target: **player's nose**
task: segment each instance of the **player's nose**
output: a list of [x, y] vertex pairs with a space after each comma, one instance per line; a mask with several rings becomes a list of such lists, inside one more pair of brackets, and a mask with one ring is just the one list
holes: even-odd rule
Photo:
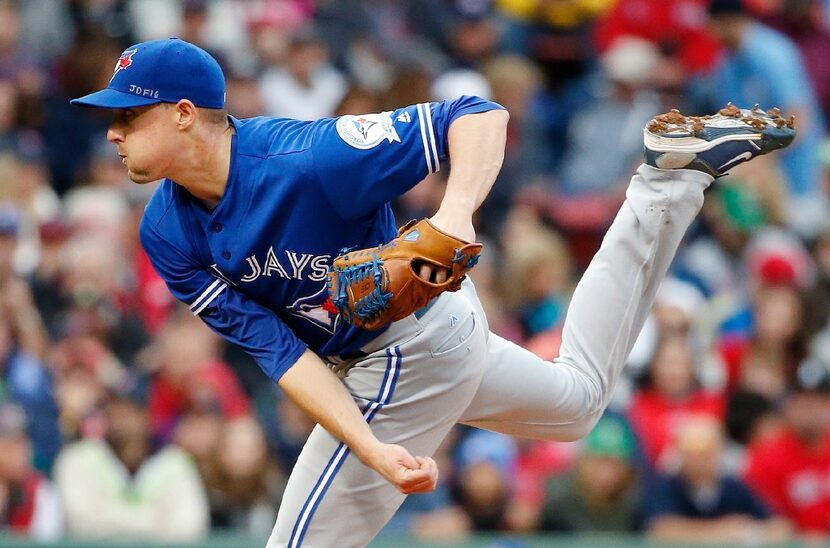
[[123, 132], [114, 127], [114, 126], [110, 126], [107, 132], [107, 140], [110, 142], [115, 144], [123, 141]]

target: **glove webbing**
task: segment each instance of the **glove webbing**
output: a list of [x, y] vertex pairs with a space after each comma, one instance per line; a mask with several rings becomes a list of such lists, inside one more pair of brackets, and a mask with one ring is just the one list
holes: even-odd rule
[[338, 294], [333, 300], [334, 305], [341, 310], [348, 310], [348, 304], [349, 298], [346, 291], [349, 286], [365, 279], [371, 275], [374, 279], [374, 291], [354, 303], [354, 313], [363, 320], [367, 321], [377, 314], [386, 309], [392, 296], [391, 292], [381, 290], [383, 273], [381, 268], [383, 261], [374, 256], [371, 263], [349, 266], [343, 269], [338, 269], [334, 272], [338, 278]]

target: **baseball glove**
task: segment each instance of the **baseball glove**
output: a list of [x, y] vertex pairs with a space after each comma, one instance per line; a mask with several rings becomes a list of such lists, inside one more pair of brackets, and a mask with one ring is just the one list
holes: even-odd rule
[[[328, 291], [335, 308], [347, 322], [362, 329], [375, 330], [405, 317], [423, 307], [433, 298], [445, 291], [458, 291], [467, 272], [477, 264], [482, 245], [478, 243], [469, 243], [442, 232], [427, 220], [411, 221], [399, 230], [396, 238], [378, 247], [359, 250], [344, 250], [335, 259], [328, 275]], [[418, 272], [425, 263], [437, 269], [446, 269], [449, 277], [442, 283], [434, 283], [420, 278]]]

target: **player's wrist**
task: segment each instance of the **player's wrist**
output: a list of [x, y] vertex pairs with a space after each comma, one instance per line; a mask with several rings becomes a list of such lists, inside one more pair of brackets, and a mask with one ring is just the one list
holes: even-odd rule
[[437, 228], [445, 233], [470, 243], [475, 242], [475, 231], [472, 222], [472, 211], [466, 211], [462, 208], [456, 208], [442, 204], [438, 211], [430, 218], [430, 222]]
[[365, 465], [375, 470], [376, 464], [381, 458], [384, 444], [379, 441], [373, 434], [369, 435], [353, 443], [350, 448], [357, 458]]
[[448, 194], [443, 198], [436, 214], [461, 218], [471, 219], [473, 214], [477, 208], [476, 199], [470, 195], [459, 195], [458, 193]]

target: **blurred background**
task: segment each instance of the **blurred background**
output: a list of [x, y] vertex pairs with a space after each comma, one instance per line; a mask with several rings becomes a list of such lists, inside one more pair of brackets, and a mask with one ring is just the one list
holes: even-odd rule
[[[529, 441], [458, 427], [439, 451], [442, 482], [433, 494], [410, 497], [380, 537], [377, 545], [495, 543], [522, 535], [543, 546], [582, 532], [597, 540], [753, 544], [805, 539], [822, 543], [830, 532], [830, 148], [824, 119], [830, 111], [830, 0], [0, 0], [0, 506], [1, 546], [46, 542], [62, 545], [187, 542], [193, 545], [262, 546], [271, 530], [287, 476], [312, 426], [242, 352], [223, 343], [171, 297], [138, 244], [137, 225], [153, 186], [131, 185], [113, 146], [105, 141], [108, 113], [70, 107], [67, 100], [106, 86], [120, 52], [134, 42], [176, 35], [204, 47], [221, 62], [228, 80], [228, 111], [239, 118], [264, 114], [305, 119], [383, 111], [414, 103], [474, 94], [501, 102], [511, 113], [505, 168], [475, 221], [486, 250], [473, 275], [493, 330], [548, 359], [556, 356], [570, 294], [621, 203], [630, 175], [641, 159], [642, 126], [654, 115], [675, 107], [688, 114], [708, 114], [726, 105], [776, 107], [797, 117], [798, 139], [788, 150], [741, 166], [713, 186], [672, 267], [606, 416], [584, 441], [569, 444]], [[425, 180], [395, 204], [399, 221], [432, 214], [442, 195], [447, 169]]]

